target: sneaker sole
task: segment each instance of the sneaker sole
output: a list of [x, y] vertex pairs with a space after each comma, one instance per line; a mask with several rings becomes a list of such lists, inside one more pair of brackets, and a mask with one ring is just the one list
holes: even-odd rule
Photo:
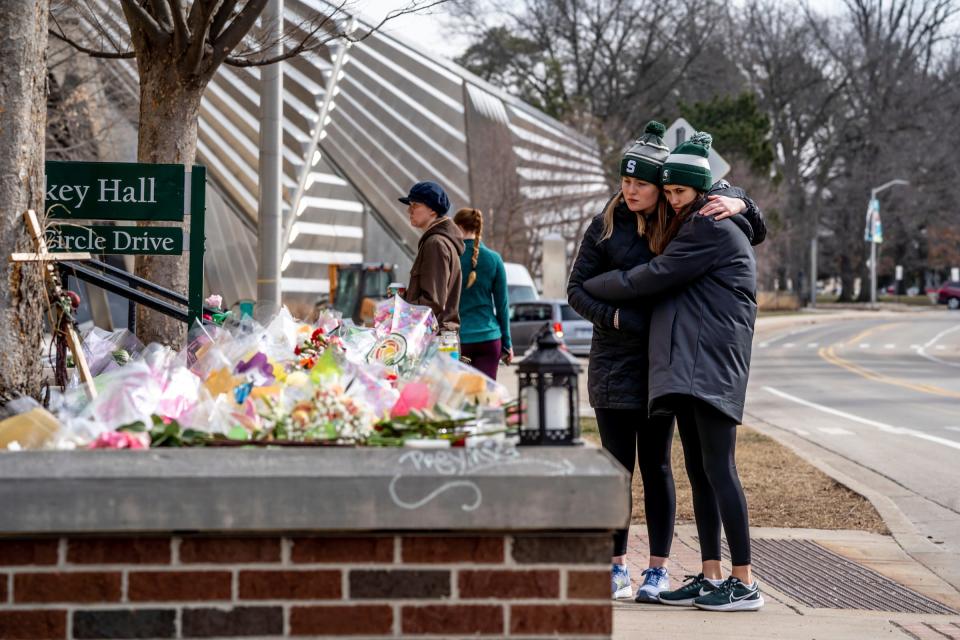
[[639, 590], [636, 596], [635, 601], [639, 603], [647, 603], [660, 604], [659, 594], [653, 595], [645, 591]]
[[694, 606], [702, 610], [723, 612], [726, 611], [757, 611], [765, 605], [762, 595], [758, 599], [742, 600], [721, 605], [706, 605], [694, 602]]
[[628, 586], [620, 589], [613, 594], [612, 599], [614, 600], [632, 598], [633, 594], [632, 587]]
[[692, 606], [696, 598], [689, 598], [681, 600], [673, 600], [663, 599], [658, 597], [657, 601], [661, 604], [673, 606]]

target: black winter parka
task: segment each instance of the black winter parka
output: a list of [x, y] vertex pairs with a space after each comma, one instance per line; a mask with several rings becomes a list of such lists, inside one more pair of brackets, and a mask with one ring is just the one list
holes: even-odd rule
[[[571, 272], [567, 290], [569, 303], [578, 313], [594, 324], [588, 371], [588, 392], [590, 405], [595, 408], [622, 409], [648, 409], [648, 357], [650, 310], [654, 307], [655, 298], [638, 299], [625, 303], [610, 303], [588, 293], [582, 284], [593, 277], [614, 270], [628, 270], [654, 259], [646, 238], [637, 236], [636, 214], [630, 211], [625, 204], [619, 204], [614, 215], [614, 231], [610, 238], [601, 242], [603, 224], [602, 213], [594, 218], [583, 237]], [[743, 199], [747, 206], [742, 215], [732, 219], [743, 218], [749, 228], [751, 241], [757, 245], [765, 238], [766, 230], [762, 212], [741, 188], [732, 187], [725, 181], [717, 181], [708, 195], [721, 195]], [[619, 330], [613, 328], [613, 315], [620, 307]]]
[[[631, 303], [657, 296], [651, 315], [649, 335], [650, 352], [649, 406], [653, 409], [658, 399], [677, 394], [694, 396], [708, 403], [738, 422], [742, 421], [756, 313], [756, 260], [750, 243], [752, 228], [740, 215], [720, 221], [693, 213], [684, 222], [664, 253], [647, 263], [628, 270], [613, 271], [587, 280], [583, 286], [588, 294], [612, 304]], [[694, 206], [695, 211], [705, 204], [705, 199]]]

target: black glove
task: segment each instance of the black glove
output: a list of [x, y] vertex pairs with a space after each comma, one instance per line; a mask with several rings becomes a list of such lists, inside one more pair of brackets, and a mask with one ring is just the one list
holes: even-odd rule
[[634, 333], [643, 333], [647, 330], [648, 324], [648, 319], [647, 315], [644, 311], [633, 308], [620, 308], [618, 318], [619, 330]]

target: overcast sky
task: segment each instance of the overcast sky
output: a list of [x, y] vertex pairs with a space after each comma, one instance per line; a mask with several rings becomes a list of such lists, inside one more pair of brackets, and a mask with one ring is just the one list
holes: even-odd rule
[[[453, 58], [461, 54], [469, 44], [468, 40], [449, 27], [450, 8], [448, 2], [424, 11], [405, 15], [389, 21], [384, 27], [384, 31], [408, 41], [436, 54], [449, 58]], [[409, 6], [409, 0], [357, 0], [351, 4], [370, 22], [378, 22], [391, 11]], [[814, 9], [826, 13], [838, 12], [843, 6], [841, 0], [810, 0], [810, 4]]]

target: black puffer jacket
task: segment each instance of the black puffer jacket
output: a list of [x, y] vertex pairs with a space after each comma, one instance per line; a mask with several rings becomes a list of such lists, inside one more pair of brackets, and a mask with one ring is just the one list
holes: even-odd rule
[[[691, 395], [705, 401], [738, 422], [742, 420], [756, 313], [756, 261], [750, 242], [752, 228], [740, 215], [720, 222], [694, 213], [683, 223], [678, 234], [663, 253], [647, 263], [626, 271], [615, 271], [595, 277], [583, 284], [589, 294], [615, 304], [658, 296], [651, 316], [649, 392], [651, 408], [659, 408], [656, 400], [676, 394]], [[694, 205], [698, 210], [706, 201]]]
[[[570, 276], [567, 292], [570, 305], [594, 326], [588, 370], [588, 392], [590, 405], [595, 408], [628, 409], [645, 409], [648, 405], [648, 333], [650, 300], [627, 304], [611, 304], [589, 294], [582, 284], [592, 277], [617, 269], [629, 269], [648, 262], [654, 257], [645, 237], [637, 237], [635, 214], [622, 203], [615, 212], [613, 235], [607, 240], [599, 242], [602, 235], [602, 213], [594, 218], [583, 237]], [[762, 242], [766, 233], [764, 219], [759, 209], [743, 190], [721, 180], [714, 185], [709, 194], [741, 198], [748, 206], [743, 216], [749, 224], [753, 245]], [[613, 328], [613, 317], [617, 307], [621, 307], [619, 330]]]

